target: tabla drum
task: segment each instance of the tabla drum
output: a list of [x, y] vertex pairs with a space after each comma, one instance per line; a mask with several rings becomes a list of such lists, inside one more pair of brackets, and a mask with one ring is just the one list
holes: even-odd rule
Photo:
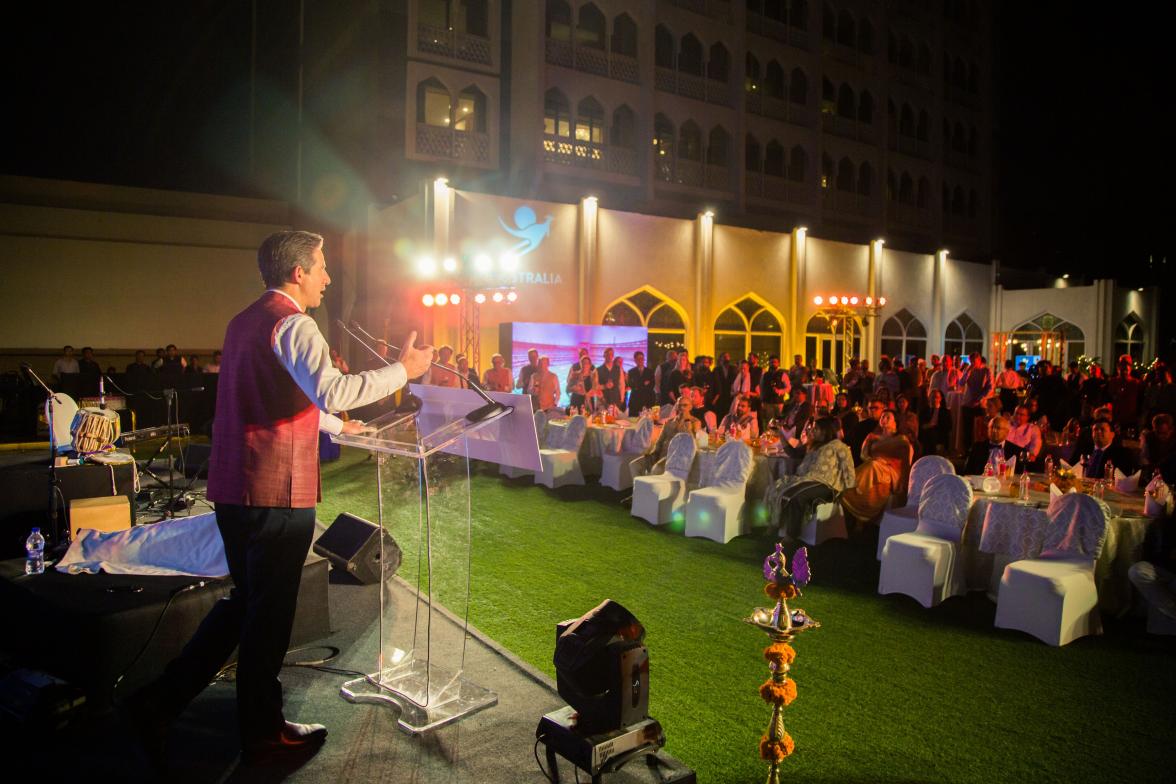
[[74, 448], [79, 454], [87, 455], [111, 448], [122, 433], [118, 414], [112, 410], [88, 407], [79, 409], [73, 420], [70, 430], [72, 436]]

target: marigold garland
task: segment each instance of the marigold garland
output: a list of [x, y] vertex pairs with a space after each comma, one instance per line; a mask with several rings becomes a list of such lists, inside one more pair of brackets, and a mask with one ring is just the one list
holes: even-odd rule
[[765, 649], [763, 655], [766, 660], [778, 667], [782, 664], [789, 664], [793, 663], [796, 657], [796, 652], [788, 643], [774, 643]]
[[773, 582], [767, 582], [764, 587], [764, 593], [775, 601], [779, 601], [781, 598], [788, 599], [792, 599], [799, 595], [797, 588], [791, 584], [781, 584]]
[[797, 689], [794, 681], [790, 680], [786, 680], [781, 683], [770, 680], [760, 686], [760, 695], [763, 700], [771, 704], [778, 704], [786, 706], [792, 703], [797, 695]]
[[770, 762], [778, 764], [793, 753], [795, 746], [794, 741], [786, 731], [779, 741], [772, 741], [766, 733], [761, 739], [759, 747], [759, 751], [761, 758]]

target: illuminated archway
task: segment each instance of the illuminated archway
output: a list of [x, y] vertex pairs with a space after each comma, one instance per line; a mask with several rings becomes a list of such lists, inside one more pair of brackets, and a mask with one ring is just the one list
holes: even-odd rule
[[721, 310], [714, 324], [714, 357], [719, 357], [724, 352], [728, 352], [737, 360], [745, 357], [750, 353], [758, 354], [763, 365], [770, 355], [781, 356], [785, 320], [777, 310], [756, 294], [749, 292]]
[[600, 323], [607, 326], [645, 326], [648, 331], [646, 358], [651, 366], [663, 361], [666, 351], [671, 350], [686, 348], [689, 328], [689, 321], [685, 309], [670, 297], [650, 286], [644, 286], [616, 299], [605, 310]]

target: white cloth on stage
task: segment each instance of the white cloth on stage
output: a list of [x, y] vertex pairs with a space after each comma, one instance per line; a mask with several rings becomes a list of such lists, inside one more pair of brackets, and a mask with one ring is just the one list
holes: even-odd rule
[[216, 523], [215, 512], [175, 519], [115, 532], [102, 532], [91, 529], [82, 529], [56, 567], [58, 571], [71, 574], [106, 572], [112, 574], [167, 576], [184, 575], [219, 577], [229, 573], [222, 539]]

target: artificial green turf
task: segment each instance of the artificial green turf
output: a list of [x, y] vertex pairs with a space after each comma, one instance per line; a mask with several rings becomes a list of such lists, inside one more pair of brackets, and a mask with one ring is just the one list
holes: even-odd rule
[[[1025, 635], [992, 627], [995, 606], [979, 593], [926, 610], [905, 596], [877, 596], [876, 538], [867, 535], [809, 549], [815, 579], [795, 606], [803, 607], [824, 625], [799, 637], [793, 671], [800, 695], [784, 714], [797, 751], [784, 763], [785, 780], [828, 782], [1042, 782], [1169, 781], [1176, 762], [1176, 643], [1144, 635], [1141, 620], [1108, 621], [1106, 634], [1053, 649]], [[471, 623], [551, 676], [554, 623], [586, 612], [606, 597], [621, 602], [645, 624], [651, 664], [650, 712], [666, 728], [667, 748], [708, 782], [759, 782], [767, 770], [756, 749], [771, 712], [757, 692], [768, 671], [761, 655], [767, 637], [741, 621], [756, 605], [763, 605], [761, 562], [775, 542], [749, 535], [723, 545], [651, 527], [630, 515], [615, 492], [595, 486], [550, 491], [525, 480], [506, 481], [484, 468], [474, 473]], [[324, 467], [321, 520], [345, 511], [376, 520], [375, 467], [364, 454], [345, 449], [343, 459]], [[402, 573], [410, 577], [416, 554], [409, 547], [416, 523], [415, 499], [408, 496], [384, 514], [409, 530], [394, 533], [407, 551]], [[443, 603], [460, 594], [452, 584], [438, 582]]]

